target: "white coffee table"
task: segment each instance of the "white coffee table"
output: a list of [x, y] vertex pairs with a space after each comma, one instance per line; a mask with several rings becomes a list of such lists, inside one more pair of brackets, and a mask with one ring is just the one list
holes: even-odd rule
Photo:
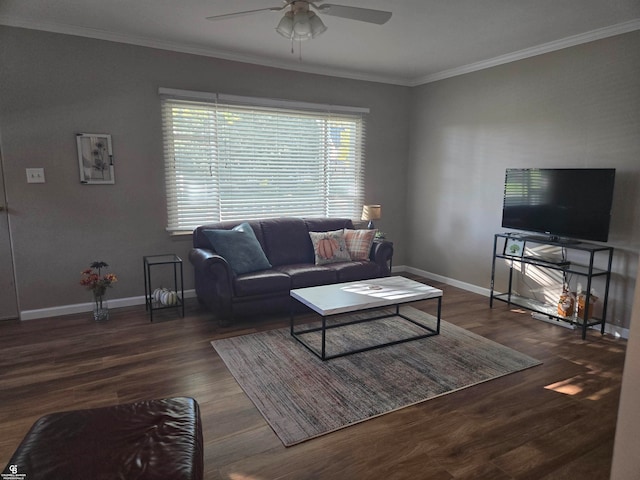
[[[290, 320], [290, 334], [320, 359], [325, 360], [436, 335], [440, 333], [440, 325], [442, 290], [399, 276], [394, 276], [369, 280], [294, 289], [290, 293], [291, 297], [309, 307], [322, 317], [322, 326], [296, 331], [294, 327], [294, 313], [292, 308]], [[410, 337], [330, 355], [326, 351], [326, 335], [328, 330], [358, 323], [392, 317], [398, 317], [421, 328], [425, 332]], [[427, 299], [437, 299], [437, 323], [435, 329], [409, 318], [400, 312], [400, 305]], [[395, 312], [382, 314], [371, 318], [352, 320], [327, 326], [327, 318], [342, 314], [389, 307], [395, 307]], [[314, 350], [303, 338], [303, 334], [320, 331], [322, 336], [321, 351]]]

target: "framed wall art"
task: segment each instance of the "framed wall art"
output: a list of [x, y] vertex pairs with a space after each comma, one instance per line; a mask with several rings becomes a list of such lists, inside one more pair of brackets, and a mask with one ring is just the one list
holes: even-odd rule
[[76, 135], [80, 176], [80, 182], [84, 184], [115, 184], [113, 157], [111, 134], [99, 134], [81, 133]]
[[524, 253], [525, 241], [521, 239], [507, 238], [505, 241], [504, 255], [509, 256], [518, 257], [522, 257]]

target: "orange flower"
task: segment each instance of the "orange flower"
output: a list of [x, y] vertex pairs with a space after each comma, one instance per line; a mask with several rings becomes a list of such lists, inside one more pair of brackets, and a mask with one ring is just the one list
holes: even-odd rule
[[102, 304], [102, 298], [105, 294], [107, 288], [117, 281], [116, 275], [112, 273], [109, 273], [102, 276], [101, 269], [109, 265], [101, 261], [99, 262], [93, 262], [89, 268], [81, 272], [81, 276], [80, 285], [92, 290], [96, 304]]

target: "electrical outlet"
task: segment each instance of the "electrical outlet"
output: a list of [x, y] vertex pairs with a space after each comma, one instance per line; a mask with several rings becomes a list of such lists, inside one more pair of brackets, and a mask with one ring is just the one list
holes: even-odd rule
[[44, 168], [26, 168], [27, 183], [45, 183], [45, 179]]

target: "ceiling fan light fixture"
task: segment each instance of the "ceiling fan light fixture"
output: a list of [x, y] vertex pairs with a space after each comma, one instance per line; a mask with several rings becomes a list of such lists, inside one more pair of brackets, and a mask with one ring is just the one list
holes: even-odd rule
[[312, 12], [303, 12], [294, 15], [292, 12], [287, 12], [282, 18], [276, 28], [277, 33], [285, 38], [300, 41], [307, 40], [316, 37], [328, 29], [318, 16]]
[[312, 38], [312, 30], [308, 11], [296, 11], [293, 16], [293, 38], [298, 41], [305, 40]]
[[290, 11], [285, 13], [285, 14], [280, 21], [276, 28], [277, 33], [286, 38], [290, 40], [293, 36], [294, 23], [293, 20], [293, 13]]
[[319, 16], [313, 12], [309, 12], [309, 21], [311, 28], [311, 35], [313, 39], [327, 30], [327, 28], [322, 21]]

